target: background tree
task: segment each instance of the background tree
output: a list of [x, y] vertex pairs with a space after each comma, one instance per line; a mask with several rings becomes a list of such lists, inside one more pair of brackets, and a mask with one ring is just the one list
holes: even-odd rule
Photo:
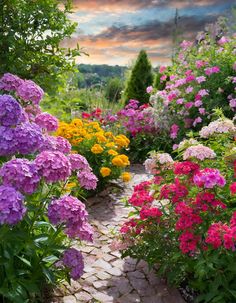
[[60, 79], [59, 75], [65, 72], [73, 70], [74, 66], [74, 57], [80, 54], [78, 45], [76, 50], [67, 49], [60, 47], [60, 43], [63, 39], [71, 36], [76, 27], [76, 23], [71, 22], [66, 15], [71, 12], [71, 0], [60, 1], [56, 0], [0, 0], [0, 75], [6, 72], [10, 72], [18, 75], [23, 78], [32, 79], [49, 92]]
[[111, 78], [108, 82], [105, 89], [105, 95], [106, 97], [109, 101], [118, 102], [121, 97], [121, 93], [123, 89], [123, 82], [120, 78], [116, 77], [117, 78]]
[[147, 54], [145, 50], [141, 50], [135, 63], [130, 76], [128, 80], [124, 95], [125, 96], [125, 100], [126, 104], [130, 99], [135, 99], [139, 101], [141, 103], [147, 103], [149, 100], [149, 94], [146, 93], [146, 88], [151, 85], [152, 85], [153, 81], [152, 66], [148, 58]]

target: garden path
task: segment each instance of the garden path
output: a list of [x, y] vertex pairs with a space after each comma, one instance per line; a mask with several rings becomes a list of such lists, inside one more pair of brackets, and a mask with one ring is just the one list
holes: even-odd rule
[[131, 209], [126, 209], [121, 201], [122, 198], [131, 194], [133, 186], [143, 181], [148, 179], [148, 175], [144, 172], [142, 165], [136, 165], [131, 168], [133, 179], [126, 185], [122, 191], [114, 187], [103, 192], [99, 195], [90, 199], [88, 209], [90, 217], [90, 222], [94, 227], [95, 230], [94, 243], [88, 244], [86, 243], [82, 249], [80, 248], [84, 255], [85, 265], [84, 273], [79, 282], [72, 281], [72, 285], [65, 285], [61, 288], [55, 291], [55, 296], [51, 303], [111, 303], [132, 303], [136, 302], [145, 303], [183, 303], [184, 301], [177, 290], [169, 287], [160, 279], [155, 274], [154, 270], [149, 270], [147, 264], [143, 261], [140, 262], [128, 257], [122, 260], [119, 252], [111, 250], [109, 246], [115, 236], [115, 232], [127, 218], [128, 213]]

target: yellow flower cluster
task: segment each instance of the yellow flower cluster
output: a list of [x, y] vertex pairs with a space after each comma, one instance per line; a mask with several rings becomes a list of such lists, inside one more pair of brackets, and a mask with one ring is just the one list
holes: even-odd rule
[[129, 158], [125, 155], [120, 153], [121, 150], [128, 147], [130, 142], [128, 138], [124, 134], [115, 135], [111, 132], [103, 129], [98, 122], [79, 119], [74, 119], [70, 123], [60, 122], [56, 135], [66, 137], [77, 152], [85, 156], [88, 160], [92, 159], [93, 163], [89, 163], [97, 172], [97, 176], [113, 178], [117, 178], [117, 176], [121, 176], [122, 180], [128, 180], [129, 178], [126, 172], [123, 176], [122, 174], [123, 168], [130, 165]]

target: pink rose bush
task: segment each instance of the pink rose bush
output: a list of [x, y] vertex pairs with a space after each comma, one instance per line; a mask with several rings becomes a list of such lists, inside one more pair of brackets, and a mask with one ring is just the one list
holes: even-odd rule
[[[186, 281], [196, 292], [199, 296], [199, 302], [214, 302], [207, 299], [211, 292], [211, 300], [220, 297], [221, 302], [234, 302], [234, 287], [235, 273], [232, 267], [236, 260], [236, 207], [235, 203], [236, 185], [236, 159], [235, 130], [233, 121], [225, 118], [221, 115], [219, 119], [202, 128], [195, 138], [184, 140], [180, 143], [175, 151], [178, 155], [177, 160], [173, 160], [171, 156], [165, 153], [152, 152], [144, 164], [151, 179], [135, 186], [132, 196], [127, 199], [127, 203], [132, 209], [129, 220], [121, 227], [118, 239], [123, 256], [130, 256], [148, 261], [150, 265], [158, 264], [158, 270], [159, 274], [167, 277], [169, 282], [178, 285]], [[217, 280], [219, 288], [213, 288]], [[220, 271], [222, 280], [218, 280]], [[228, 283], [225, 289], [224, 283]]]
[[[88, 221], [88, 215], [84, 203], [70, 194], [75, 186], [81, 198], [84, 190], [95, 190], [97, 183], [97, 179], [84, 156], [71, 153], [71, 144], [64, 138], [54, 136], [53, 132], [57, 130], [58, 120], [50, 114], [41, 112], [39, 104], [43, 96], [43, 90], [31, 80], [23, 80], [16, 76], [8, 73], [0, 79], [0, 217], [1, 257], [2, 261], [0, 267], [2, 278], [0, 282], [0, 288], [4, 287], [5, 291], [3, 297], [12, 302], [27, 302], [32, 297], [34, 301], [41, 296], [42, 287], [44, 283], [56, 283], [68, 277], [78, 279], [82, 275], [84, 264], [81, 252], [71, 247], [74, 241], [93, 241], [93, 231]], [[6, 274], [10, 269], [11, 275]], [[21, 292], [16, 291], [20, 288]]]

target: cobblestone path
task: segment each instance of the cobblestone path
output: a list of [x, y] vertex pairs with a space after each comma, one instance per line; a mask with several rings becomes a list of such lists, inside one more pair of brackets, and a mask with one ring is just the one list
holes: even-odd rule
[[118, 230], [123, 221], [127, 220], [127, 215], [130, 210], [125, 208], [120, 200], [125, 196], [130, 195], [133, 186], [148, 178], [141, 166], [134, 166], [131, 171], [133, 175], [132, 181], [126, 186], [122, 192], [115, 190], [106, 191], [96, 197], [89, 200], [90, 205], [88, 209], [90, 217], [90, 222], [94, 227], [95, 230], [94, 243], [86, 244], [81, 250], [84, 255], [85, 265], [84, 274], [78, 282], [72, 281], [71, 285], [65, 285], [61, 288], [55, 291], [55, 295], [54, 299], [51, 303], [128, 303], [142, 302], [143, 303], [185, 303], [177, 290], [167, 287], [165, 283], [156, 276], [153, 270], [149, 270], [147, 265], [143, 260], [137, 264], [136, 260], [129, 258], [121, 259], [119, 251], [112, 251], [109, 246], [114, 237], [114, 231]]

